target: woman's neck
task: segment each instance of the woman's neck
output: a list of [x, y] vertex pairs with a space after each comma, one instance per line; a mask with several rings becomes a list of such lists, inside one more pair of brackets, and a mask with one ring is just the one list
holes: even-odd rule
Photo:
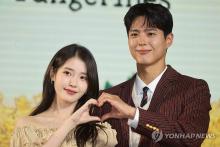
[[77, 102], [73, 103], [67, 103], [62, 101], [58, 101], [55, 97], [55, 99], [53, 103], [49, 109], [49, 110], [51, 113], [53, 115], [58, 118], [62, 119], [66, 119], [67, 118], [72, 114]]

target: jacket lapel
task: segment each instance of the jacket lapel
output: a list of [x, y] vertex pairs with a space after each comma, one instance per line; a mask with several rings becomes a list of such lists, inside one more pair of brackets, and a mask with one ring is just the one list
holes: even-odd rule
[[170, 65], [166, 65], [169, 67], [167, 69], [161, 78], [158, 84], [157, 85], [153, 95], [152, 100], [151, 102], [148, 110], [154, 112], [158, 110], [165, 99], [167, 94], [172, 90], [173, 86], [174, 85], [175, 85], [176, 78], [179, 76], [178, 72], [176, 72]]
[[122, 85], [121, 90], [121, 95], [120, 93], [121, 97], [122, 99], [123, 97], [123, 101], [124, 101], [128, 104], [134, 107], [135, 106], [134, 103], [132, 99], [132, 93], [134, 82], [136, 77], [136, 73], [130, 80], [128, 80], [126, 84]]

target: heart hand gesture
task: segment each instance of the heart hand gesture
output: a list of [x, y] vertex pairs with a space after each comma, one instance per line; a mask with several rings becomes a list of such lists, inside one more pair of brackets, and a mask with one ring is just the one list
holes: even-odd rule
[[108, 94], [110, 93], [104, 93], [104, 91], [98, 99], [98, 106], [100, 107], [106, 102], [110, 104], [112, 108], [110, 112], [105, 114], [102, 116], [101, 117], [101, 121], [104, 121], [110, 118], [115, 118], [119, 119], [126, 118], [133, 119], [135, 115], [136, 108], [133, 107], [124, 102], [121, 98], [116, 95]]

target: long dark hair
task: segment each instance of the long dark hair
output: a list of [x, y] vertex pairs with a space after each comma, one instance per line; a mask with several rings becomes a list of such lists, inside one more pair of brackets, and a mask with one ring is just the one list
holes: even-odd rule
[[[73, 111], [74, 112], [82, 106], [87, 101], [91, 98], [97, 98], [99, 93], [99, 84], [97, 68], [95, 60], [93, 56], [89, 50], [82, 46], [77, 44], [71, 44], [60, 49], [54, 56], [50, 62], [47, 68], [46, 72], [44, 76], [43, 87], [42, 101], [30, 115], [33, 116], [45, 111], [51, 106], [54, 100], [56, 92], [52, 81], [51, 80], [51, 72], [52, 70], [55, 74], [59, 68], [69, 59], [76, 56], [78, 57], [85, 63], [87, 70], [88, 87], [87, 91], [78, 101]], [[94, 146], [98, 133], [97, 127], [101, 127], [101, 126], [93, 122], [88, 123], [82, 124], [77, 126], [74, 132], [75, 138], [76, 138], [77, 146], [81, 147], [85, 146], [86, 142], [89, 140], [91, 140]]]

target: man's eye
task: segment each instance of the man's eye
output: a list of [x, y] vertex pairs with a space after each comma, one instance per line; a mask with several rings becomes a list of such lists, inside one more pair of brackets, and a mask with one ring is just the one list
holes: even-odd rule
[[150, 32], [149, 31], [148, 36], [152, 36], [156, 35], [156, 33]]
[[130, 33], [131, 38], [132, 37], [135, 37], [139, 34], [135, 33]]

